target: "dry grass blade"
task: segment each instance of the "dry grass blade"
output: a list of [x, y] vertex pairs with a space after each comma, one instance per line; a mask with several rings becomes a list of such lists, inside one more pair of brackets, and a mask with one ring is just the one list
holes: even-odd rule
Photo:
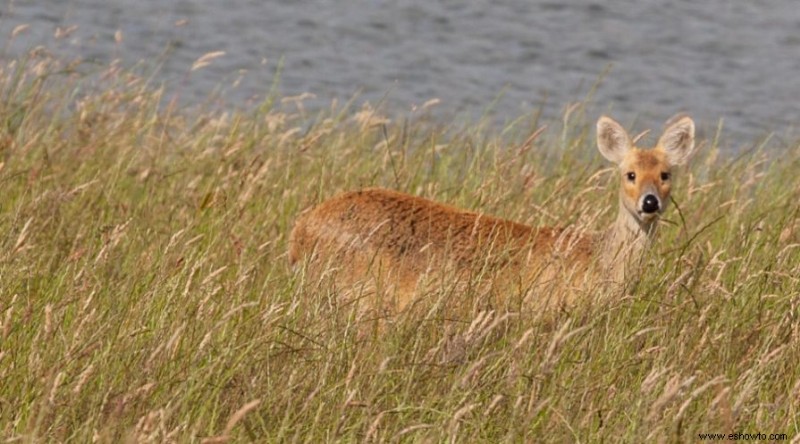
[[16, 37], [18, 35], [22, 33], [30, 27], [30, 25], [28, 24], [20, 24], [22, 25], [18, 25], [12, 30], [11, 37], [12, 39]]
[[29, 233], [29, 229], [34, 218], [30, 217], [25, 223], [19, 234], [17, 239], [12, 250], [15, 253], [19, 252], [24, 246], [26, 240], [27, 240]]
[[260, 398], [247, 403], [237, 410], [231, 417], [226, 424], [225, 428], [223, 432], [224, 435], [229, 435], [233, 429], [246, 415], [257, 407], [261, 402]]
[[226, 54], [225, 51], [214, 51], [205, 54], [196, 60], [192, 65], [190, 71], [194, 71], [200, 69], [209, 65], [213, 60], [223, 56]]

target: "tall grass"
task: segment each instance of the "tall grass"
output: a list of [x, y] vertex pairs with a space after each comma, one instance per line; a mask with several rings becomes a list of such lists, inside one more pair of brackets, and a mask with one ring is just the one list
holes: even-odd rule
[[[340, 290], [287, 267], [286, 238], [299, 211], [341, 191], [367, 186], [384, 186], [535, 225], [591, 220], [599, 231], [616, 213], [616, 177], [596, 153], [591, 128], [594, 118], [574, 107], [563, 121], [542, 122], [530, 115], [501, 128], [479, 122], [463, 126], [435, 123], [426, 108], [390, 120], [373, 108], [334, 107], [309, 117], [292, 99], [268, 100], [252, 111], [200, 111], [173, 106], [163, 90], [116, 66], [90, 77], [39, 53], [1, 67], [0, 93], [0, 432], [6, 439], [28, 441], [242, 441], [605, 442], [696, 441], [699, 433], [781, 433], [797, 438], [800, 425], [800, 251], [800, 145], [767, 141], [735, 156], [711, 138], [682, 175], [660, 237], [638, 280], [624, 289], [555, 313], [470, 310], [477, 295], [456, 292], [445, 283], [421, 312], [397, 314], [380, 333], [362, 334], [358, 310], [335, 303]], [[452, 315], [436, 301], [467, 308]]]

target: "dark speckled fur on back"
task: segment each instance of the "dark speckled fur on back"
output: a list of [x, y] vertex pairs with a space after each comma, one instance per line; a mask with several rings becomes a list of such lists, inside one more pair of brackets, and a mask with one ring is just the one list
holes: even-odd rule
[[[352, 265], [357, 269], [376, 262], [373, 258], [379, 258], [393, 270], [402, 288], [412, 289], [421, 273], [438, 264], [454, 266], [456, 271], [488, 266], [493, 269], [505, 267], [523, 266], [536, 256], [529, 253], [550, 252], [563, 230], [555, 228], [534, 228], [514, 222], [460, 209], [426, 199], [384, 189], [366, 189], [342, 194], [326, 201], [300, 216], [290, 239], [289, 260], [293, 264], [315, 251], [325, 257], [336, 257], [335, 263]], [[585, 262], [591, 255], [592, 239], [578, 239], [569, 252], [570, 259]], [[355, 270], [354, 274], [366, 274], [365, 270]]]

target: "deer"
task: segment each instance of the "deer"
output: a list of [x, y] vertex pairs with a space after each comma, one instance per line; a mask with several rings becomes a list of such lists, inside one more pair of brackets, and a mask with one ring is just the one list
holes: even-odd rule
[[290, 264], [295, 265], [305, 259], [308, 264], [325, 264], [339, 271], [340, 281], [354, 282], [369, 276], [379, 277], [397, 291], [393, 309], [402, 310], [407, 306], [423, 278], [438, 270], [449, 268], [454, 279], [467, 279], [477, 269], [503, 270], [497, 278], [516, 283], [538, 280], [574, 281], [591, 277], [620, 285], [630, 276], [630, 266], [640, 259], [656, 235], [659, 218], [667, 208], [672, 188], [674, 168], [686, 164], [695, 149], [695, 126], [691, 117], [685, 116], [669, 122], [653, 148], [639, 148], [621, 124], [607, 116], [601, 116], [596, 123], [596, 146], [603, 157], [617, 166], [616, 173], [619, 178], [619, 206], [616, 219], [605, 231], [588, 233], [568, 227], [530, 226], [388, 189], [370, 188], [347, 192], [331, 198], [300, 214], [290, 235], [288, 256]]

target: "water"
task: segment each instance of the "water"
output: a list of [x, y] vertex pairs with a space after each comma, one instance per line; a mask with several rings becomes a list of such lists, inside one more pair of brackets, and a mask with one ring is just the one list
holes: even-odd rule
[[[512, 119], [543, 106], [544, 114], [555, 119], [569, 103], [583, 99], [603, 72], [610, 69], [597, 90], [589, 110], [595, 115], [606, 112], [637, 128], [658, 127], [675, 112], [690, 112], [706, 135], [712, 135], [720, 119], [724, 119], [726, 142], [733, 149], [748, 146], [772, 131], [789, 141], [796, 131], [800, 106], [800, 10], [794, 0], [734, 2], [727, 0], [680, 1], [667, 5], [659, 1], [610, 0], [601, 2], [570, 1], [408, 0], [305, 0], [259, 1], [64, 0], [57, 2], [7, 2], [1, 10], [0, 35], [8, 36], [16, 25], [25, 23], [31, 26], [6, 45], [5, 58], [13, 57], [38, 44], [57, 52], [103, 63], [119, 58], [129, 65], [142, 61], [153, 66], [163, 62], [157, 78], [184, 102], [202, 102], [215, 87], [221, 86], [226, 107], [247, 107], [267, 93], [281, 59], [283, 64], [279, 90], [282, 95], [315, 94], [305, 107], [326, 106], [334, 99], [345, 101], [358, 94], [358, 101], [379, 102], [390, 113], [404, 113], [434, 97], [442, 101], [433, 110], [434, 116], [481, 115], [493, 102], [492, 113], [499, 120]], [[226, 52], [205, 68], [190, 73], [191, 63], [212, 50]], [[78, 25], [67, 38], [53, 39], [54, 30]], [[121, 31], [122, 42], [115, 42], [115, 32]]]

